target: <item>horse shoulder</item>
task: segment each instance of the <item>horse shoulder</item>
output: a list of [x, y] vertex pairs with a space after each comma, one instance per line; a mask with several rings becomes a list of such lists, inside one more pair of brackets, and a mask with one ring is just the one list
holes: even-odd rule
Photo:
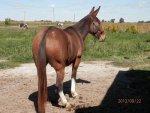
[[68, 53], [69, 57], [73, 59], [77, 57], [81, 57], [83, 52], [84, 46], [84, 42], [83, 41], [77, 33], [77, 32], [74, 31], [74, 29], [68, 29], [70, 28], [66, 29], [66, 31], [68, 42]]

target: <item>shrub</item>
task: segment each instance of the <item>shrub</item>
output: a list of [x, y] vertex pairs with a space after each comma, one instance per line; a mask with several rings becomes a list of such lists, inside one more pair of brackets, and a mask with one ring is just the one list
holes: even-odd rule
[[124, 19], [122, 18], [120, 18], [119, 23], [124, 23]]
[[135, 26], [132, 26], [128, 28], [127, 27], [126, 32], [134, 33], [134, 34], [138, 33], [138, 31]]
[[120, 30], [118, 26], [116, 25], [110, 25], [105, 29], [108, 31], [115, 32], [119, 32]]
[[9, 25], [11, 21], [11, 19], [9, 18], [5, 18], [5, 25]]
[[112, 28], [112, 32], [119, 32], [120, 31], [118, 26], [117, 25], [113, 25]]

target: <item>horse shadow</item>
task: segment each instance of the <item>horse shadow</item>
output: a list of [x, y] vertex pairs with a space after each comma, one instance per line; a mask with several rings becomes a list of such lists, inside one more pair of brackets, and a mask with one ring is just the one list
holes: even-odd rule
[[77, 108], [75, 111], [75, 113], [150, 113], [150, 71], [142, 70], [130, 70], [128, 71], [119, 71], [114, 80], [112, 84], [107, 91], [106, 95], [105, 96], [98, 106], [90, 107]]
[[[52, 85], [47, 88], [48, 92], [48, 102], [50, 102], [53, 106], [60, 107], [62, 106], [58, 105], [59, 96], [58, 93], [55, 92], [56, 88], [55, 84]], [[31, 101], [33, 101], [36, 113], [37, 112], [38, 113], [38, 100], [37, 102], [38, 95], [38, 91], [34, 92], [33, 93], [29, 95], [28, 99]], [[70, 80], [63, 83], [63, 88], [64, 94], [68, 94], [71, 98], [70, 88], [71, 90], [71, 81]], [[76, 83], [82, 83], [80, 84], [86, 83], [87, 84], [91, 82], [86, 80], [80, 79], [76, 79]]]

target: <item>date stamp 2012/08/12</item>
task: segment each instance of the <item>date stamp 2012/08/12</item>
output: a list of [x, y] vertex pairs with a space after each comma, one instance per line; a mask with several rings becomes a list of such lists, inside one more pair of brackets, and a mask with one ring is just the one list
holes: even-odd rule
[[142, 99], [137, 99], [132, 98], [128, 99], [117, 99], [117, 103], [122, 104], [141, 104], [142, 103]]

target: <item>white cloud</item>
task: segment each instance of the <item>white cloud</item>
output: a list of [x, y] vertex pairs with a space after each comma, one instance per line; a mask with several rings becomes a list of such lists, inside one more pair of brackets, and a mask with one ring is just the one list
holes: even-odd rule
[[51, 4], [50, 7], [55, 7], [55, 4]]

